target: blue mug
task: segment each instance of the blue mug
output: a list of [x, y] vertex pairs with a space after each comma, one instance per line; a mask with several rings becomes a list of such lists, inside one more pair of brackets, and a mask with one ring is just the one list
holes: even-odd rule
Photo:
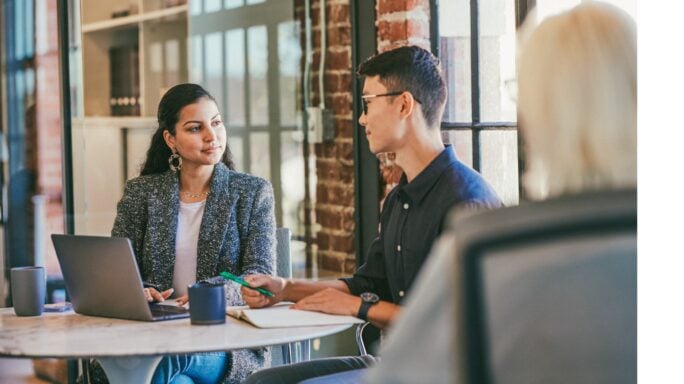
[[199, 282], [188, 287], [190, 316], [191, 324], [205, 325], [216, 324], [223, 324], [226, 320], [226, 312], [225, 291], [224, 284], [215, 284], [203, 282]]

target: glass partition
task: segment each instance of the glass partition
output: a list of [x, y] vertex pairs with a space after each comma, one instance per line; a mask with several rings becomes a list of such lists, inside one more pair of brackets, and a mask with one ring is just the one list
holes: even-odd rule
[[294, 0], [230, 1], [159, 1], [137, 0], [103, 3], [97, 0], [73, 0], [71, 55], [70, 59], [73, 160], [74, 215], [75, 233], [108, 236], [116, 215], [116, 204], [121, 197], [126, 180], [137, 176], [152, 134], [156, 128], [156, 108], [161, 97], [168, 88], [180, 82], [195, 82], [201, 84], [216, 98], [228, 131], [228, 144], [234, 155], [237, 170], [263, 177], [272, 183], [275, 195], [277, 225], [291, 228], [293, 233], [292, 254], [296, 273], [304, 274], [305, 261], [305, 189], [315, 184], [315, 172], [305, 172], [305, 166], [313, 166], [313, 161], [305, 161], [300, 95], [302, 53], [299, 22], [295, 20]]

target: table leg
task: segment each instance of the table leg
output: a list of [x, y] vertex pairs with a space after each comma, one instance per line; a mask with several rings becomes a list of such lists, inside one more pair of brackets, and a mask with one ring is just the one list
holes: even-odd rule
[[142, 357], [132, 356], [130, 357], [98, 357], [97, 359], [104, 370], [109, 381], [113, 384], [120, 384], [137, 383], [146, 384], [150, 383], [156, 368], [163, 356], [144, 356]]

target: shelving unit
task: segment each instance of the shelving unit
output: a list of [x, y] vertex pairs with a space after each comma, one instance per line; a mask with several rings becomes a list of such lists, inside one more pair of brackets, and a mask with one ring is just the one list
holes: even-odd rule
[[[81, 0], [81, 44], [83, 95], [83, 114], [72, 121], [74, 152], [74, 178], [77, 233], [108, 234], [114, 221], [117, 202], [121, 197], [125, 180], [137, 176], [152, 134], [156, 128], [156, 111], [160, 98], [167, 89], [175, 84], [188, 81], [187, 47], [188, 27], [188, 6], [177, 1], [161, 0], [141, 0], [117, 1]], [[110, 104], [112, 93], [112, 64], [110, 60], [110, 48], [138, 47], [138, 67], [140, 116], [112, 116]], [[124, 11], [129, 15], [113, 18], [112, 14]]]
[[142, 12], [119, 18], [110, 18], [111, 13], [115, 11], [112, 4], [106, 13], [106, 4], [96, 0], [84, 0], [83, 5], [83, 22], [82, 26], [85, 116], [110, 116], [109, 100], [111, 93], [111, 66], [109, 60], [109, 50], [114, 47], [129, 46], [137, 46], [140, 54], [139, 60], [140, 94], [142, 102], [142, 116], [155, 116], [158, 102], [164, 90], [176, 83], [187, 81], [188, 77], [186, 48], [188, 31], [187, 24], [187, 5], [180, 5], [168, 8], [153, 7], [160, 1], [141, 0], [131, 9], [142, 9]]

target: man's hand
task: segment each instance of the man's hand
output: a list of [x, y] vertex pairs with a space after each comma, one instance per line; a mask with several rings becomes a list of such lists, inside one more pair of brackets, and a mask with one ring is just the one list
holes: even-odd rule
[[241, 294], [244, 302], [251, 308], [260, 308], [270, 306], [284, 300], [284, 293], [287, 282], [285, 279], [268, 275], [249, 275], [244, 278], [252, 287], [260, 287], [265, 289], [274, 294], [274, 297], [268, 297], [255, 290], [245, 287], [241, 287]]
[[328, 288], [323, 290], [302, 299], [292, 306], [293, 309], [316, 311], [331, 314], [356, 316], [361, 304], [361, 299], [357, 296], [351, 295], [332, 288]]

